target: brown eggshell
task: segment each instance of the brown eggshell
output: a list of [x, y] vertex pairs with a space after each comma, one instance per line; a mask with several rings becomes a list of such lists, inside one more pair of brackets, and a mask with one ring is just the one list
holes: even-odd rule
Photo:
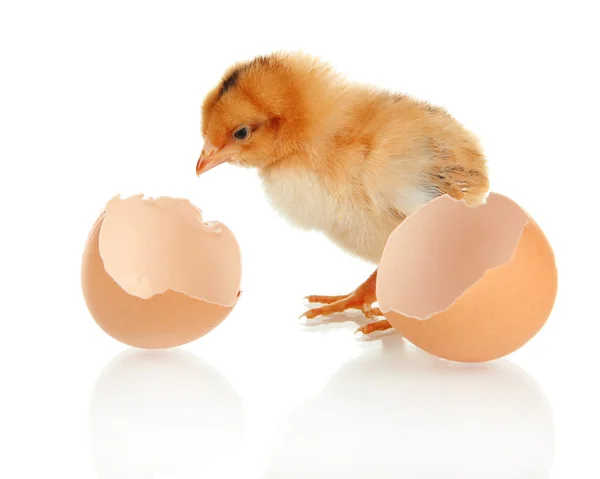
[[377, 296], [380, 308], [390, 324], [412, 343], [430, 353], [445, 359], [463, 362], [481, 362], [500, 358], [520, 348], [538, 333], [549, 317], [557, 295], [557, 270], [552, 249], [541, 229], [527, 213], [507, 197], [492, 192], [483, 204], [474, 207], [448, 196], [438, 197], [412, 214], [390, 235], [381, 259], [377, 281]]
[[88, 236], [84, 251], [81, 271], [82, 289], [88, 309], [99, 326], [108, 334], [119, 341], [131, 346], [151, 349], [175, 347], [196, 340], [211, 331], [227, 317], [238, 300], [241, 275], [241, 261], [239, 248], [232, 233], [221, 223], [206, 224], [202, 222], [200, 212], [187, 201], [174, 198], [143, 199], [137, 196], [123, 200], [115, 198], [109, 202]]

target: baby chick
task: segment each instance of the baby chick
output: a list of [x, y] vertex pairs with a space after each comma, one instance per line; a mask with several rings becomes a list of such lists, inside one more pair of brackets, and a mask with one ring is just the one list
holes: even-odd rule
[[[257, 168], [270, 204], [294, 225], [305, 230], [319, 230], [346, 252], [378, 265], [388, 236], [406, 217], [437, 196], [447, 194], [471, 204], [484, 202], [489, 186], [485, 157], [477, 139], [445, 110], [406, 95], [347, 81], [328, 64], [308, 54], [278, 52], [233, 65], [204, 99], [202, 110], [202, 133], [205, 143], [196, 167], [196, 174], [200, 175], [225, 162], [247, 168]], [[376, 268], [372, 275], [350, 294], [338, 296], [307, 295], [307, 301], [323, 305], [307, 311], [301, 316], [311, 318], [357, 308], [370, 319], [382, 314], [374, 305], [377, 300], [375, 292], [377, 273]], [[366, 324], [358, 330], [365, 334], [392, 327], [385, 319]]]

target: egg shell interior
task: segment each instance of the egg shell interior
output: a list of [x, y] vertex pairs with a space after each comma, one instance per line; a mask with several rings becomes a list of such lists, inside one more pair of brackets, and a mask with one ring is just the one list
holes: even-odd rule
[[187, 200], [167, 197], [145, 200], [141, 194], [126, 199], [114, 198], [107, 204], [99, 239], [99, 249], [107, 273], [128, 293], [145, 299], [168, 290], [180, 292], [192, 297], [224, 306], [230, 306], [236, 302], [241, 274], [241, 264], [239, 247], [233, 235], [226, 226], [218, 222], [205, 223], [199, 210]]

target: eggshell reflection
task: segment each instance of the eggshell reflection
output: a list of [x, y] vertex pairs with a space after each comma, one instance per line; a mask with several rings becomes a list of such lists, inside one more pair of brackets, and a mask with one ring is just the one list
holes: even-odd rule
[[389, 238], [381, 259], [377, 282], [377, 296], [380, 308], [390, 324], [415, 345], [442, 358], [468, 362], [492, 360], [506, 355], [520, 348], [540, 330], [547, 320], [553, 307], [557, 290], [557, 272], [553, 252], [541, 229], [525, 211], [507, 197], [492, 192], [484, 204], [469, 207], [465, 202], [442, 196], [425, 205], [399, 225]]
[[242, 398], [220, 372], [200, 358], [180, 349], [164, 350], [150, 350], [128, 349], [117, 356], [105, 366], [95, 383], [90, 399], [88, 427], [91, 451], [98, 477], [103, 479], [181, 478], [228, 477], [218, 475], [228, 471], [227, 466], [234, 464], [243, 446], [244, 416]]
[[203, 223], [201, 212], [187, 200], [164, 197], [147, 200], [141, 195], [124, 199], [112, 198], [92, 229], [85, 246], [81, 274], [83, 294], [90, 313], [101, 328], [112, 337], [126, 344], [142, 348], [164, 348], [182, 345], [207, 334], [226, 318], [238, 301], [241, 276], [241, 254], [234, 235], [226, 226], [219, 222]]
[[284, 420], [270, 443], [271, 449], [262, 479], [417, 479], [549, 479], [554, 457], [554, 424], [551, 408], [544, 392], [528, 373], [506, 359], [480, 364], [464, 364], [440, 360], [405, 342], [397, 335], [391, 335], [384, 340], [366, 344], [366, 350], [334, 372], [322, 391], [302, 404]]

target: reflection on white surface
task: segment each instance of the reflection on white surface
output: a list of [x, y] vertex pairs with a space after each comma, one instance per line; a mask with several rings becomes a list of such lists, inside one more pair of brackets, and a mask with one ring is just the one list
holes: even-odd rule
[[439, 360], [405, 343], [398, 337], [384, 338], [382, 350], [375, 344], [365, 344], [367, 352], [347, 363], [333, 376], [320, 394], [298, 408], [284, 424], [274, 441], [263, 479], [396, 479], [400, 478], [439, 479], [545, 479], [549, 477], [552, 464], [554, 441], [552, 413], [543, 392], [532, 378], [519, 367], [506, 360], [486, 364], [464, 365]]
[[91, 399], [89, 426], [92, 452], [99, 478], [126, 479], [165, 477], [174, 478], [201, 477], [214, 471], [225, 472], [223, 466], [238, 452], [243, 440], [243, 412], [241, 399], [225, 379], [214, 369], [190, 353], [179, 350], [149, 351], [131, 349], [120, 354], [107, 365], [99, 377]]

